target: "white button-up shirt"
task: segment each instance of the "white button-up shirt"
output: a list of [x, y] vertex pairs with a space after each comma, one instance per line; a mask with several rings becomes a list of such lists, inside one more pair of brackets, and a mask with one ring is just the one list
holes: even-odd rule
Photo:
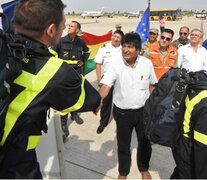
[[103, 68], [103, 74], [105, 74], [108, 70], [110, 67], [112, 63], [113, 60], [114, 62], [114, 57], [118, 55], [122, 56], [121, 55], [121, 45], [117, 47], [114, 47], [111, 43], [111, 42], [99, 48], [99, 50], [96, 56], [94, 61], [98, 64], [101, 64]]
[[118, 107], [122, 109], [138, 109], [144, 106], [145, 102], [149, 96], [150, 94], [149, 87], [150, 85], [154, 85], [157, 81], [157, 79], [154, 72], [153, 66], [150, 60], [142, 56], [138, 56], [135, 64], [133, 68], [130, 66], [122, 56], [118, 56], [115, 64], [114, 62], [111, 67], [104, 76], [101, 81], [102, 84], [105, 84], [111, 87], [114, 85], [113, 96], [113, 103]]
[[192, 48], [191, 44], [188, 44], [183, 46], [178, 49], [178, 67], [181, 67], [193, 72], [203, 70], [207, 70], [207, 52], [205, 48], [200, 45], [199, 44], [197, 52]]

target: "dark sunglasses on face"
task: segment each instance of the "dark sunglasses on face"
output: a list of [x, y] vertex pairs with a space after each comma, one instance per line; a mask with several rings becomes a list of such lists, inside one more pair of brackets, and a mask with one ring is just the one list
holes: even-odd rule
[[187, 36], [187, 33], [183, 32], [185, 33], [181, 32], [178, 34]]
[[163, 36], [161, 36], [162, 41], [163, 40], [166, 39], [168, 41], [172, 40], [171, 39], [171, 38]]

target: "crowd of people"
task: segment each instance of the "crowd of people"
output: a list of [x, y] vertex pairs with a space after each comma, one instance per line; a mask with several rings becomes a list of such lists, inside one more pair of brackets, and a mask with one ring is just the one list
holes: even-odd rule
[[[112, 110], [116, 124], [119, 179], [126, 179], [131, 167], [131, 152], [130, 147], [133, 129], [135, 129], [138, 142], [137, 153], [137, 165], [143, 179], [152, 179], [148, 170], [152, 151], [151, 144], [144, 131], [143, 107], [158, 81], [170, 68], [175, 67], [185, 68], [190, 72], [194, 72], [207, 69], [207, 52], [203, 43], [203, 31], [197, 28], [190, 30], [187, 26], [180, 27], [179, 38], [173, 41], [174, 30], [164, 27], [164, 21], [161, 21], [161, 32], [155, 28], [150, 28], [148, 41], [142, 45], [142, 40], [136, 32], [122, 33], [121, 24], [117, 24], [111, 41], [100, 48], [95, 58], [97, 79], [99, 91], [95, 90], [93, 86], [85, 79], [83, 67], [90, 54], [90, 50], [81, 37], [81, 24], [73, 20], [69, 25], [67, 35], [61, 38], [65, 26], [64, 5], [61, 0], [19, 0], [15, 8], [15, 29], [23, 42], [33, 48], [27, 53], [28, 62], [22, 64], [23, 72], [11, 87], [11, 101], [5, 119], [5, 131], [1, 141], [0, 178], [16, 178], [21, 179], [26, 178], [30, 179], [42, 177], [36, 155], [35, 149], [42, 133], [41, 131], [47, 132], [46, 116], [50, 107], [61, 112], [60, 114], [64, 140], [69, 136], [69, 132], [67, 122], [69, 113], [71, 113], [71, 120], [75, 120], [79, 124], [83, 124], [83, 119], [79, 116], [79, 112], [93, 111], [96, 115], [100, 111], [100, 124], [97, 128], [97, 134], [102, 133], [109, 122]], [[175, 170], [171, 177], [176, 179], [195, 178], [207, 178], [207, 173], [202, 171], [203, 167], [195, 166], [193, 156], [181, 149], [183, 141], [188, 141], [187, 136], [173, 151], [176, 164]], [[197, 143], [195, 148], [193, 144], [185, 143], [189, 148], [206, 153], [206, 143], [203, 147], [202, 143]], [[207, 138], [206, 134], [199, 132], [200, 138]], [[183, 156], [187, 156], [188, 162], [182, 160]]]

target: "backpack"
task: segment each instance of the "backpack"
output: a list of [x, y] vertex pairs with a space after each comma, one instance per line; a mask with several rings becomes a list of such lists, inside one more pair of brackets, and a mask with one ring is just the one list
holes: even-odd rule
[[[191, 96], [191, 100], [195, 99], [195, 97], [203, 91], [206, 91], [207, 89], [207, 71], [203, 70], [195, 72], [190, 72], [189, 75], [190, 76], [189, 91], [188, 95]], [[199, 96], [200, 99], [201, 97], [201, 101], [195, 101], [193, 102], [197, 105], [193, 106], [192, 107], [192, 103], [190, 106], [192, 110], [189, 124], [190, 126], [189, 132], [184, 132], [188, 134], [190, 141], [189, 139], [190, 146], [193, 144], [194, 140], [194, 134], [195, 126], [197, 122], [197, 120], [203, 118], [203, 115], [201, 118], [201, 113], [205, 113], [206, 115], [206, 111], [203, 109], [206, 109], [206, 103], [202, 103], [205, 102], [207, 102], [206, 100], [206, 96], [200, 95]], [[197, 132], [199, 128], [204, 128], [203, 127], [202, 125], [205, 127], [205, 119], [201, 125], [200, 122], [198, 123], [200, 127], [196, 126], [198, 127], [198, 129], [196, 129]], [[202, 130], [201, 133], [202, 133], [206, 132]], [[197, 118], [192, 118], [192, 116], [196, 117]]]
[[22, 65], [21, 61], [23, 57], [25, 57], [26, 53], [26, 49], [25, 47], [20, 41], [17, 37], [14, 32], [14, 29], [11, 22], [7, 16], [3, 13], [0, 13], [0, 17], [6, 19], [7, 24], [7, 28], [4, 32], [1, 28], [0, 31], [0, 141], [1, 141], [4, 131], [5, 119], [9, 103], [10, 103], [10, 87], [13, 83], [14, 79], [20, 75], [22, 71]]
[[173, 146], [179, 137], [182, 133], [182, 125], [184, 117], [185, 107], [185, 98], [186, 98], [189, 85], [189, 75], [185, 69], [173, 68], [163, 75], [159, 81], [155, 86], [155, 88], [150, 96], [147, 100], [144, 107], [144, 113], [145, 133], [147, 137], [151, 142], [170, 147], [174, 147]]

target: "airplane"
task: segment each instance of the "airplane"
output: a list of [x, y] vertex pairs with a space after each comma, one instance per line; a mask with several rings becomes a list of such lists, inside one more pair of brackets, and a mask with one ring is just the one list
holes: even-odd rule
[[138, 19], [140, 15], [139, 10], [136, 12], [130, 12], [127, 16], [128, 18], [133, 17], [138, 17]]
[[81, 15], [83, 18], [88, 17], [93, 17], [91, 18], [97, 17], [98, 18], [102, 16], [103, 16], [104, 12], [104, 7], [102, 7], [101, 11], [84, 11]]

